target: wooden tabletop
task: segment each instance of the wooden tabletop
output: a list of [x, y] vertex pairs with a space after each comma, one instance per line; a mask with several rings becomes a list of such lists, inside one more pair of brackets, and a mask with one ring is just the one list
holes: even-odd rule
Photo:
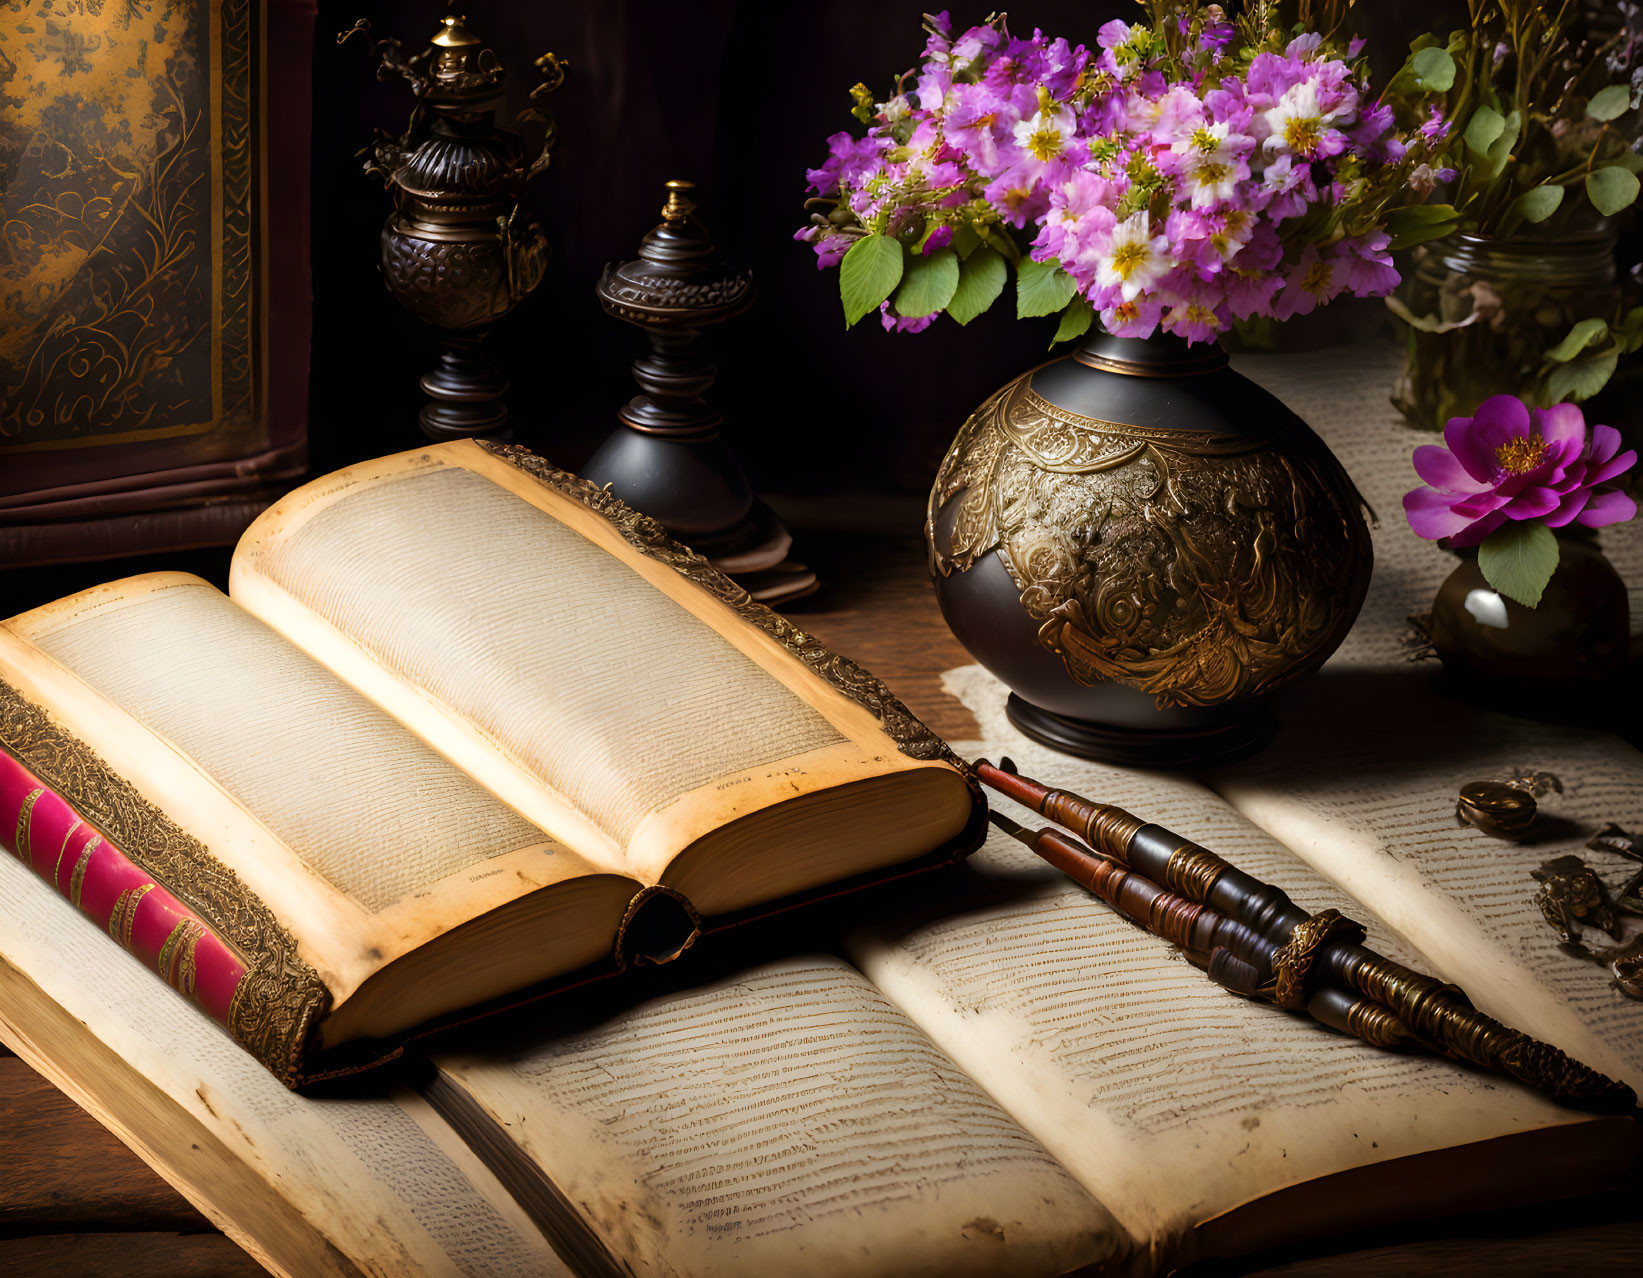
[[[0, 1274], [29, 1278], [255, 1276], [263, 1271], [122, 1144], [19, 1060], [0, 1049]], [[819, 593], [787, 610], [799, 625], [884, 678], [925, 722], [947, 739], [973, 739], [979, 732], [968, 710], [942, 690], [940, 672], [970, 661], [943, 624], [926, 576], [917, 504], [878, 500], [859, 503], [781, 503], [799, 539], [794, 553], [818, 570], [825, 584]], [[1397, 1236], [1358, 1236], [1214, 1267], [1214, 1272], [1269, 1275], [1531, 1275], [1577, 1272], [1584, 1277], [1643, 1274], [1643, 1191], [1401, 1229]], [[104, 576], [124, 575], [129, 567], [113, 563]]]

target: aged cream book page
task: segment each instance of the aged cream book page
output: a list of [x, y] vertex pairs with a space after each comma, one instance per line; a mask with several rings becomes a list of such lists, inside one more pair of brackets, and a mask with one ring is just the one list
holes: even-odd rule
[[[1445, 976], [1467, 989], [1480, 1009], [1643, 1091], [1643, 1008], [1614, 989], [1607, 969], [1565, 953], [1536, 903], [1535, 868], [1562, 855], [1579, 855], [1616, 889], [1639, 868], [1632, 861], [1583, 848], [1587, 838], [1612, 820], [1635, 829], [1643, 790], [1643, 756], [1618, 738], [1587, 730], [1547, 725], [1466, 707], [1429, 691], [1423, 671], [1342, 664], [1323, 670], [1312, 696], [1287, 708], [1283, 733], [1268, 751], [1215, 779], [1217, 788], [1237, 809], [1363, 901], [1422, 950]], [[1520, 768], [1556, 773], [1566, 788], [1541, 799], [1543, 837], [1522, 843], [1496, 839], [1456, 822], [1455, 805], [1462, 784], [1506, 776]], [[1585, 940], [1599, 946], [1615, 943], [1600, 930], [1586, 929]], [[1327, 770], [1308, 765], [1320, 757], [1329, 758]]]
[[[45, 606], [0, 625], [0, 671], [24, 696], [51, 714], [231, 868], [285, 925], [340, 1005], [380, 969], [469, 921], [549, 886], [564, 894], [559, 960], [567, 971], [604, 955], [634, 884], [599, 871], [509, 809], [334, 675], [197, 577], [164, 572], [113, 583]], [[445, 994], [460, 1004], [503, 992], [484, 971], [468, 971], [474, 987]], [[415, 1020], [449, 1009], [428, 1007]]]
[[[1013, 840], [997, 833], [969, 863], [985, 891], [971, 909], [855, 936], [846, 950], [873, 982], [1055, 1155], [1134, 1237], [1149, 1241], [1158, 1264], [1191, 1259], [1196, 1227], [1266, 1195], [1359, 1166], [1582, 1119], [1512, 1085], [1436, 1060], [1381, 1051], [1269, 1006], [1245, 1002], [1218, 988], [1164, 943], [1139, 930]], [[989, 750], [1009, 752], [1024, 772], [1142, 815], [1216, 850], [1250, 873], [1278, 883], [1309, 908], [1366, 913], [1201, 785], [1190, 780], [1104, 767], [1053, 752], [1018, 735], [1003, 718], [1004, 688], [977, 666], [949, 673], [949, 686], [978, 714]], [[1399, 1202], [1393, 1185], [1379, 1202], [1343, 1195], [1323, 1219], [1256, 1221], [1241, 1234], [1246, 1247], [1376, 1219], [1460, 1209], [1465, 1187], [1437, 1202]], [[1423, 960], [1369, 915], [1370, 942], [1393, 957], [1423, 967]], [[1544, 1193], [1531, 1169], [1522, 1168], [1520, 1191]], [[1486, 1176], [1477, 1181], [1480, 1194], [1509, 1190]], [[999, 801], [1031, 829], [1043, 821]]]
[[441, 1078], [507, 1132], [603, 1241], [602, 1271], [661, 1278], [732, 1275], [825, 1278], [856, 1271], [930, 1278], [1054, 1273], [1124, 1257], [1130, 1242], [1107, 1214], [1044, 1150], [854, 970], [836, 958], [815, 955], [766, 964], [712, 985], [652, 1000], [579, 1033], [497, 1054], [440, 1056]]
[[662, 561], [640, 552], [602, 514], [475, 444], [463, 442], [380, 459], [313, 482], [275, 505], [245, 534], [235, 555], [231, 594], [360, 689], [534, 822], [593, 859], [647, 882], [660, 881], [670, 860], [692, 841], [746, 816], [804, 793], [851, 783], [872, 786], [895, 774], [928, 771], [945, 790], [921, 806], [936, 821], [924, 843], [929, 849], [958, 834], [970, 812], [958, 774], [946, 763], [916, 760], [899, 751], [875, 714], [811, 670], [772, 635]]
[[569, 1277], [567, 1270], [499, 1184], [412, 1093], [385, 1099], [306, 1100], [288, 1091], [236, 1043], [15, 859], [0, 855], [0, 893], [7, 901], [6, 926], [0, 929], [0, 1035], [9, 1047], [97, 1118], [263, 1265], [290, 1278], [427, 1275], [468, 1278]]

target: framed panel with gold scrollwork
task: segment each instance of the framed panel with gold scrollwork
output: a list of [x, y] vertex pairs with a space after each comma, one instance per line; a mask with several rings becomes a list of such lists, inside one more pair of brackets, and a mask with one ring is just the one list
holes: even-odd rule
[[65, 500], [131, 510], [179, 483], [196, 499], [301, 470], [308, 332], [306, 130], [311, 4], [282, 0], [10, 0], [0, 21], [0, 524], [38, 517]]

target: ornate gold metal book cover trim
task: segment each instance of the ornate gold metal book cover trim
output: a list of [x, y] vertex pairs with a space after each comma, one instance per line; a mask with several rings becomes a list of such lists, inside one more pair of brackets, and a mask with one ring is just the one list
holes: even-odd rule
[[[228, 1028], [234, 1038], [289, 1087], [297, 1085], [311, 1029], [329, 1009], [331, 996], [315, 970], [299, 957], [294, 939], [262, 901], [202, 843], [187, 833], [87, 746], [6, 682], [0, 679], [0, 744], [113, 842], [131, 860], [198, 915], [243, 961], [246, 969], [229, 1009]], [[128, 925], [136, 910], [133, 899], [110, 922]], [[78, 873], [69, 897], [78, 906]]]
[[250, 0], [220, 0], [178, 5], [166, 0], [17, 0], [0, 26], [0, 450], [52, 450], [215, 433], [211, 453], [244, 450], [266, 432], [264, 355], [267, 291], [264, 282], [260, 6]]
[[[963, 572], [996, 549], [1044, 646], [1061, 657], [1070, 676], [1084, 685], [1113, 682], [1153, 694], [1160, 706], [1206, 706], [1267, 692], [1312, 668], [1336, 647], [1353, 620], [1355, 594], [1338, 586], [1343, 566], [1367, 565], [1367, 536], [1356, 513], [1340, 501], [1314, 461], [1263, 436], [1236, 437], [1183, 429], [1148, 428], [1085, 417], [1053, 405], [1031, 388], [1028, 374], [993, 394], [966, 422], [941, 465], [928, 509], [926, 531], [939, 573]], [[959, 502], [949, 544], [939, 544], [936, 519], [954, 498]]]
[[474, 441], [481, 447], [607, 519], [635, 549], [668, 566], [736, 612], [744, 620], [767, 633], [828, 684], [872, 713], [901, 752], [918, 760], [941, 760], [964, 767], [943, 741], [913, 715], [882, 681], [854, 662], [835, 653], [781, 615], [752, 599], [746, 590], [711, 566], [704, 558], [672, 538], [657, 520], [634, 510], [608, 490], [562, 469], [520, 445], [502, 445], [481, 439]]

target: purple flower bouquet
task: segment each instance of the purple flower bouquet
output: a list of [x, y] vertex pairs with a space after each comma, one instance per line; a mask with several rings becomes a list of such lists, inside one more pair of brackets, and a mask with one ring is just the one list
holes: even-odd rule
[[796, 237], [814, 245], [820, 268], [838, 266], [847, 325], [878, 309], [885, 328], [919, 332], [944, 311], [963, 325], [993, 305], [1015, 267], [1017, 316], [1061, 314], [1056, 341], [1083, 334], [1096, 314], [1115, 337], [1147, 337], [1159, 331], [1211, 342], [1236, 319], [1302, 315], [1342, 294], [1384, 296], [1400, 281], [1388, 249], [1450, 229], [1443, 216], [1420, 204], [1439, 179], [1449, 132], [1428, 99], [1448, 84], [1442, 49], [1419, 52], [1393, 82], [1398, 93], [1376, 97], [1359, 41], [1337, 42], [1342, 0], [1314, 5], [1321, 30], [1296, 34], [1280, 25], [1275, 5], [1251, 5], [1236, 22], [1197, 0], [1153, 0], [1151, 25], [1107, 22], [1091, 48], [1037, 32], [1025, 40], [1011, 35], [1001, 17], [953, 36], [946, 13], [930, 18], [923, 62], [881, 103], [862, 85], [853, 91], [867, 136], [833, 135], [826, 163], [810, 172], [812, 220]]
[[1445, 427], [1446, 446], [1424, 445], [1413, 451], [1413, 466], [1425, 485], [1407, 493], [1403, 504], [1412, 530], [1427, 540], [1446, 540], [1453, 548], [1478, 547], [1478, 566], [1491, 587], [1528, 607], [1535, 607], [1558, 564], [1559, 550], [1552, 530], [1572, 525], [1595, 528], [1631, 519], [1638, 508], [1629, 494], [1605, 486], [1636, 464], [1635, 450], [1620, 451], [1620, 432], [1604, 424], [1588, 428], [1580, 407], [1567, 403], [1532, 411], [1516, 396], [1502, 394], [1486, 400], [1471, 418], [1452, 418]]

